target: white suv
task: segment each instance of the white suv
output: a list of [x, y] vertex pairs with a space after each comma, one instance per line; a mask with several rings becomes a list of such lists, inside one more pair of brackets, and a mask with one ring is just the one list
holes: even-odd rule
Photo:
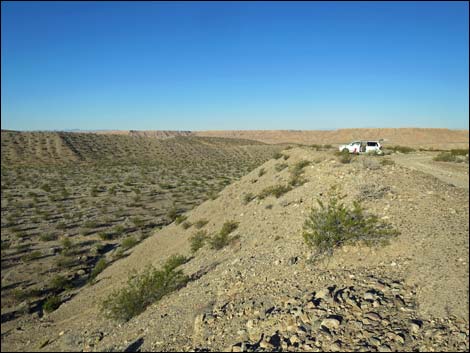
[[350, 153], [357, 153], [355, 154], [364, 153], [374, 153], [381, 154], [383, 153], [382, 148], [382, 146], [379, 141], [354, 141], [349, 144], [345, 145], [340, 145], [338, 150], [342, 152], [346, 150]]

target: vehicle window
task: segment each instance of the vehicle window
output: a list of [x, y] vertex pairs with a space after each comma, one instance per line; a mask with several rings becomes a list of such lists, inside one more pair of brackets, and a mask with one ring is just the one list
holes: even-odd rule
[[377, 143], [375, 142], [369, 142], [368, 141], [367, 146], [375, 146], [373, 147], [377, 146]]

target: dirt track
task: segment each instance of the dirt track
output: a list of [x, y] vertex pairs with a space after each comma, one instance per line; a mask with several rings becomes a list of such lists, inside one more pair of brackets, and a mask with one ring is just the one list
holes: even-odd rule
[[449, 184], [462, 188], [469, 189], [469, 168], [468, 164], [462, 164], [432, 161], [435, 154], [431, 153], [419, 153], [421, 154], [398, 155], [394, 155], [393, 158], [395, 162], [410, 169], [420, 171], [433, 176]]

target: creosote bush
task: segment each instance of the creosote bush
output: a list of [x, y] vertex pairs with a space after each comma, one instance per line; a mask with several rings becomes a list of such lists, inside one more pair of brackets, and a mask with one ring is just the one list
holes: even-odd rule
[[212, 249], [219, 250], [223, 248], [229, 244], [238, 237], [231, 237], [228, 235], [234, 231], [234, 230], [238, 228], [238, 222], [232, 221], [228, 221], [223, 224], [222, 228], [219, 233], [215, 235], [211, 238], [209, 240], [209, 245], [210, 243]]
[[205, 219], [201, 219], [199, 220], [194, 223], [194, 227], [198, 229], [200, 229], [205, 226], [208, 222], [209, 221]]
[[140, 274], [134, 274], [130, 276], [126, 287], [115, 291], [104, 300], [101, 305], [101, 310], [105, 317], [119, 321], [127, 321], [133, 317], [141, 313], [151, 304], [155, 303], [168, 294], [183, 287], [189, 281], [189, 277], [184, 274], [182, 270], [176, 268], [188, 261], [186, 257], [179, 255], [174, 255], [168, 259], [161, 269], [157, 269], [153, 267], [149, 267]]
[[243, 195], [243, 204], [246, 205], [254, 199], [255, 199], [256, 196], [252, 193], [247, 193]]
[[47, 298], [42, 307], [45, 312], [51, 312], [57, 309], [61, 304], [61, 299], [57, 296], [52, 296], [48, 298]]
[[204, 230], [199, 230], [190, 237], [190, 243], [191, 251], [194, 253], [204, 246], [205, 243], [208, 239], [207, 232]]
[[344, 245], [358, 243], [363, 243], [368, 246], [386, 244], [390, 238], [399, 234], [390, 224], [380, 221], [377, 216], [366, 214], [360, 203], [356, 200], [351, 207], [347, 207], [342, 201], [345, 196], [340, 194], [334, 186], [329, 193], [329, 197], [328, 204], [324, 204], [321, 200], [317, 200], [320, 208], [313, 208], [305, 222], [303, 228], [303, 237], [307, 245], [315, 249], [317, 255], [332, 255], [335, 248], [338, 248]]
[[274, 185], [276, 186], [271, 186], [266, 188], [262, 190], [258, 196], [261, 200], [271, 195], [276, 197], [277, 198], [281, 197], [284, 194], [292, 190], [291, 186], [287, 185]]
[[95, 279], [98, 275], [100, 273], [107, 267], [107, 263], [105, 259], [103, 258], [96, 263], [91, 273], [90, 278], [91, 280]]

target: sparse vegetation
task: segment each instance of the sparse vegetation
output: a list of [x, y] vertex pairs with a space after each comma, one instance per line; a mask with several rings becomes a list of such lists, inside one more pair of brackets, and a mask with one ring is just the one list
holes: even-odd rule
[[219, 233], [218, 233], [208, 240], [211, 247], [213, 249], [219, 250], [230, 244], [232, 241], [236, 239], [236, 237], [231, 237], [229, 236], [234, 230], [238, 228], [238, 222], [232, 221], [228, 221], [223, 224], [222, 228]]
[[96, 263], [91, 273], [90, 278], [92, 280], [93, 280], [107, 267], [107, 263], [105, 259], [102, 258]]
[[395, 145], [397, 146], [387, 146], [387, 148], [385, 149], [395, 152], [403, 153], [405, 154], [410, 153], [415, 151], [416, 150], [410, 147], [405, 146], [401, 146]]
[[468, 162], [469, 151], [464, 149], [453, 149], [453, 150], [446, 152], [441, 152], [436, 156], [432, 159], [435, 161], [450, 162]]
[[243, 204], [246, 205], [254, 199], [257, 197], [252, 193], [247, 193], [243, 195]]
[[208, 238], [207, 233], [205, 230], [199, 230], [191, 236], [190, 240], [190, 244], [191, 250], [194, 253], [198, 251], [199, 249], [203, 247]]
[[258, 196], [261, 200], [269, 196], [274, 196], [277, 198], [281, 197], [284, 194], [292, 190], [291, 186], [287, 185], [274, 185], [276, 186], [271, 186], [266, 188], [262, 190]]
[[201, 219], [199, 220], [194, 223], [194, 227], [197, 229], [200, 229], [205, 226], [208, 222], [209, 221], [205, 219]]
[[42, 307], [44, 311], [48, 313], [54, 311], [61, 305], [61, 301], [60, 297], [56, 296], [52, 296], [48, 298], [47, 298]]
[[127, 321], [133, 317], [143, 312], [149, 305], [158, 301], [166, 295], [184, 286], [188, 282], [189, 277], [185, 275], [182, 270], [177, 270], [178, 267], [189, 260], [183, 256], [172, 256], [167, 261], [159, 270], [153, 267], [148, 268], [140, 274], [134, 274], [128, 280], [127, 287], [115, 291], [103, 301], [101, 309], [105, 316], [108, 318], [120, 321]]
[[331, 189], [329, 195], [328, 203], [326, 204], [320, 200], [317, 200], [319, 208], [313, 208], [305, 222], [303, 228], [303, 237], [308, 246], [314, 248], [316, 255], [331, 255], [335, 249], [347, 244], [352, 244], [360, 242], [369, 246], [373, 245], [384, 244], [393, 236], [397, 235], [398, 231], [393, 228], [390, 224], [383, 222], [376, 216], [366, 214], [360, 203], [357, 201], [353, 202], [352, 207], [347, 207], [342, 201], [345, 196], [340, 194], [336, 188]]
[[133, 236], [130, 236], [126, 238], [121, 242], [121, 245], [122, 249], [126, 250], [131, 248], [135, 246], [138, 242]]

